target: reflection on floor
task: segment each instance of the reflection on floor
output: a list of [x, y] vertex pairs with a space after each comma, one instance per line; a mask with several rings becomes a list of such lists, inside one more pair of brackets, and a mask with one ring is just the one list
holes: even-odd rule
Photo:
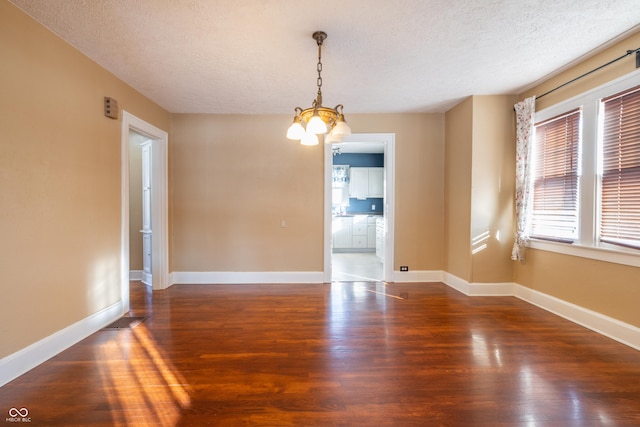
[[372, 252], [361, 252], [359, 253], [332, 253], [332, 281], [383, 281], [383, 262]]

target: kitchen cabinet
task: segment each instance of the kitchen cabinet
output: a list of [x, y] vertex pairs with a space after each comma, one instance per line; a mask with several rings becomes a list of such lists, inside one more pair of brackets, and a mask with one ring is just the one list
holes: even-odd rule
[[350, 171], [349, 194], [352, 198], [364, 199], [367, 198], [368, 192], [368, 168], [351, 167]]
[[380, 167], [352, 167], [350, 170], [350, 178], [349, 191], [350, 197], [359, 199], [374, 198], [380, 198], [384, 197], [384, 168]]
[[334, 217], [332, 223], [332, 247], [338, 249], [344, 249], [352, 247], [352, 231], [353, 217]]
[[368, 168], [368, 198], [384, 198], [384, 168], [380, 167], [375, 167], [373, 168]]
[[376, 248], [376, 222], [377, 218], [373, 216], [369, 216], [367, 219], [367, 248], [374, 249]]
[[376, 250], [376, 256], [381, 259], [384, 259], [384, 218], [377, 218], [376, 223], [376, 242], [375, 246]]
[[375, 250], [377, 241], [376, 228], [376, 220], [379, 216], [361, 215], [356, 215], [352, 216], [334, 216], [332, 222], [332, 248], [337, 249], [343, 252], [356, 251], [366, 252]]
[[363, 248], [367, 248], [368, 243], [367, 240], [368, 235], [367, 224], [367, 216], [358, 215], [353, 218], [352, 239], [352, 248], [362, 249]]

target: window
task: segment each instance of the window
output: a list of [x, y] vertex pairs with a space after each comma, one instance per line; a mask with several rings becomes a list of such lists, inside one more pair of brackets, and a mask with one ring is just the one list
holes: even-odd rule
[[535, 125], [535, 142], [533, 156], [533, 198], [531, 228], [531, 236], [535, 237], [574, 242], [578, 236], [578, 180], [581, 110], [578, 109], [544, 121]]
[[600, 191], [600, 241], [625, 246], [640, 248], [640, 86], [602, 100], [602, 167]]
[[536, 113], [535, 139], [532, 154], [531, 180], [532, 210], [529, 222], [531, 241], [530, 246], [539, 249], [640, 267], [640, 69], [625, 76]]

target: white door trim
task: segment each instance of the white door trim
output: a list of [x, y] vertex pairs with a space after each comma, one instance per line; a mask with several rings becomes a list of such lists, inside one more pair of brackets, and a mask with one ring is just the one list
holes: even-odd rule
[[[394, 236], [395, 194], [395, 133], [376, 133], [366, 134], [362, 133], [344, 137], [343, 142], [379, 142], [384, 144], [384, 166], [385, 170], [384, 189], [384, 212], [385, 222], [383, 280], [389, 282], [394, 282]], [[331, 144], [325, 144], [324, 151], [324, 187], [325, 191], [324, 216], [324, 268], [323, 281], [327, 283], [331, 282], [332, 272], [331, 260], [332, 216], [332, 160], [333, 156]]]
[[125, 306], [125, 311], [129, 311], [129, 167], [129, 135], [130, 131], [143, 134], [151, 140], [153, 148], [152, 153], [151, 177], [152, 183], [152, 207], [151, 211], [153, 236], [152, 241], [152, 273], [154, 290], [164, 289], [169, 286], [168, 237], [168, 133], [138, 118], [130, 113], [123, 111], [122, 121], [121, 164], [122, 190], [121, 269], [121, 282], [122, 300]]

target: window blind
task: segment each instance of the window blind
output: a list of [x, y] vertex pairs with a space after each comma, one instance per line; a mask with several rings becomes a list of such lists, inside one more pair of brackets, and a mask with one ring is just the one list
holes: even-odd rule
[[603, 99], [602, 158], [600, 224], [600, 241], [629, 247], [640, 248], [640, 86], [631, 89]]
[[535, 125], [534, 170], [533, 193], [531, 227], [531, 236], [546, 239], [574, 242], [578, 235], [578, 181], [581, 109], [576, 109], [539, 123]]

